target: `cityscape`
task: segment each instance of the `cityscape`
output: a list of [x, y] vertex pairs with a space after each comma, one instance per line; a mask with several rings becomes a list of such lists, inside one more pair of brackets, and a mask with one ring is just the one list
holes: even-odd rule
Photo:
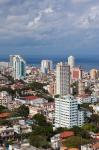
[[83, 70], [82, 66], [77, 65], [75, 56], [70, 56], [67, 58], [68, 62], [58, 62], [55, 67], [53, 66], [54, 62], [51, 60], [42, 60], [40, 67], [32, 66], [34, 65], [27, 64], [26, 60], [20, 55], [9, 55], [9, 62], [0, 62], [0, 145], [0, 149], [3, 150], [7, 149], [10, 150], [29, 150], [33, 149], [41, 150], [45, 149], [52, 150], [65, 150], [76, 149], [87, 150], [99, 149], [98, 145], [99, 137], [99, 125], [98, 127], [99, 119], [99, 70], [95, 69], [91, 69], [90, 71]]
[[0, 0], [0, 150], [99, 150], [99, 0]]

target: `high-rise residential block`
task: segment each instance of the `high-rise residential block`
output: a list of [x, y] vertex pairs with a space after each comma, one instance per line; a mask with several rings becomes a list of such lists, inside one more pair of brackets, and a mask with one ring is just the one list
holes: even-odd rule
[[78, 103], [76, 99], [72, 96], [70, 95], [66, 95], [68, 96], [63, 96], [55, 99], [55, 126], [56, 128], [60, 127], [64, 127], [71, 128], [74, 126], [82, 126], [84, 122], [84, 112], [80, 110], [79, 112], [78, 107]]
[[18, 79], [18, 80], [23, 79], [25, 78], [26, 72], [26, 63], [24, 59], [19, 55], [11, 55], [10, 58], [10, 64], [12, 68], [13, 72], [13, 76], [15, 80]]
[[74, 56], [69, 56], [68, 59], [68, 65], [70, 65], [70, 69], [71, 68], [75, 67], [75, 60]]
[[41, 72], [46, 74], [47, 73], [51, 71], [53, 67], [53, 64], [51, 60], [42, 60], [41, 63]]
[[56, 94], [61, 95], [65, 95], [70, 94], [70, 66], [61, 62], [62, 63], [58, 63], [56, 66]]

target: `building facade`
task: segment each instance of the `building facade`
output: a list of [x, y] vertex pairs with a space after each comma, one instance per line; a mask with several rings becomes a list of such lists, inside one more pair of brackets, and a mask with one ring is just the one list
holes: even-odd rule
[[13, 72], [13, 76], [15, 80], [18, 79], [18, 80], [23, 79], [25, 78], [26, 74], [26, 63], [24, 59], [19, 55], [16, 55], [12, 56], [11, 54], [10, 59], [10, 65], [12, 66]]
[[41, 63], [41, 72], [45, 74], [51, 71], [53, 67], [52, 68], [53, 64], [51, 60], [42, 60]]
[[71, 68], [75, 67], [75, 60], [74, 56], [69, 56], [68, 59], [68, 64], [70, 67]]
[[55, 126], [56, 128], [60, 127], [64, 127], [71, 128], [74, 126], [82, 126], [84, 122], [84, 113], [78, 110], [78, 105], [77, 101], [73, 96], [69, 95], [65, 96], [63, 96], [59, 98], [56, 98], [55, 101]]
[[56, 66], [56, 94], [59, 95], [65, 95], [70, 94], [70, 66], [61, 62], [62, 63], [58, 63]]

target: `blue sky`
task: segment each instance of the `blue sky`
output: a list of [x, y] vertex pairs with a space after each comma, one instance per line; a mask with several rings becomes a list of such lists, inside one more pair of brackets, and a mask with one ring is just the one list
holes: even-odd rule
[[50, 55], [76, 55], [80, 56], [84, 55], [99, 55], [99, 0], [0, 0], [0, 55], [16, 54], [33, 55], [45, 55], [43, 56]]

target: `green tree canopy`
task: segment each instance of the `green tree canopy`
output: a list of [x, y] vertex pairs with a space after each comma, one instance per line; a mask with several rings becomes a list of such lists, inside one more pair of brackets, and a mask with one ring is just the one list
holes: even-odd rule
[[26, 117], [29, 115], [29, 110], [28, 106], [25, 106], [24, 104], [20, 106], [17, 110], [18, 117], [19, 116]]
[[35, 124], [41, 126], [46, 126], [47, 121], [46, 123], [46, 117], [44, 115], [37, 113], [39, 114], [34, 115], [33, 118], [32, 118]]
[[97, 131], [97, 127], [93, 124], [89, 123], [85, 124], [84, 124], [82, 128], [83, 129], [87, 131], [97, 132], [95, 131]]
[[87, 140], [79, 136], [75, 136], [71, 137], [67, 139], [64, 141], [64, 145], [69, 148], [77, 148], [81, 145], [84, 144], [86, 144], [90, 143], [90, 140]]
[[39, 135], [33, 135], [33, 133], [30, 137], [29, 142], [30, 140], [30, 144], [38, 148], [48, 148], [49, 146], [49, 145], [45, 136]]

